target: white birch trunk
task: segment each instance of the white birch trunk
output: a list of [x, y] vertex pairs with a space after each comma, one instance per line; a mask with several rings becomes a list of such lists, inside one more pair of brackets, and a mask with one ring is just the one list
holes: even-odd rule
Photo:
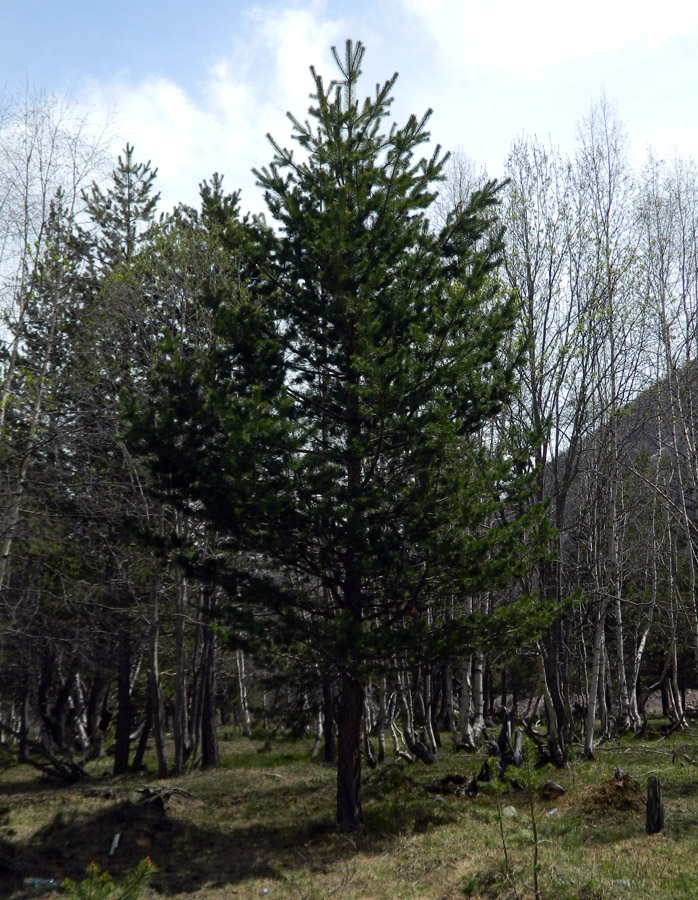
[[239, 648], [236, 652], [236, 670], [238, 686], [238, 696], [241, 721], [243, 732], [246, 737], [251, 737], [252, 731], [248, 700], [244, 652]]

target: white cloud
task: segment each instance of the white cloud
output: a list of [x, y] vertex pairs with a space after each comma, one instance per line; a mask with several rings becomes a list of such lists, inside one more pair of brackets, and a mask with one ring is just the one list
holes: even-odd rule
[[327, 58], [328, 50], [342, 26], [340, 20], [334, 20], [326, 16], [324, 2], [313, 2], [305, 9], [300, 8], [290, 9], [255, 6], [248, 13], [247, 17], [257, 38], [256, 54], [258, 61], [268, 60], [269, 68], [259, 74], [271, 87], [275, 103], [286, 109], [297, 109], [299, 101], [305, 106], [312, 85], [309, 74], [309, 66], [313, 63], [318, 66]]
[[698, 4], [693, 0], [664, 0], [660, 6], [649, 0], [588, 0], [583, 4], [562, 4], [557, 0], [428, 0], [401, 0], [407, 13], [417, 18], [425, 32], [438, 46], [440, 56], [455, 67], [517, 73], [524, 76], [561, 61], [610, 53], [632, 44], [640, 44], [655, 50], [673, 37], [698, 33]]
[[250, 169], [268, 163], [273, 152], [265, 136], [269, 132], [283, 145], [289, 144], [290, 126], [285, 113], [289, 110], [302, 119], [312, 87], [308, 64], [314, 60], [322, 72], [340, 23], [323, 17], [324, 3], [315, 3], [303, 9], [287, 9], [282, 6], [253, 7], [246, 13], [247, 29], [231, 43], [231, 55], [209, 67], [196, 95], [166, 78], [148, 78], [136, 84], [120, 77], [106, 84], [91, 83], [81, 92], [85, 102], [103, 115], [106, 108], [117, 109], [115, 152], [128, 141], [134, 145], [138, 161], [150, 158], [159, 171], [157, 183], [165, 209], [180, 201], [197, 205], [199, 182], [216, 171], [224, 175], [227, 190], [243, 189], [242, 209], [263, 210], [263, 202]]
[[698, 133], [690, 114], [697, 89], [698, 4], [667, 0], [656, 13], [646, 0], [589, 0], [585, 6], [566, 7], [564, 20], [557, 0], [497, 0], [385, 0], [377, 5], [364, 4], [351, 13], [340, 0], [260, 0], [243, 14], [241, 28], [230, 39], [230, 52], [202, 72], [199, 84], [186, 88], [172, 80], [153, 77], [137, 82], [122, 76], [106, 84], [92, 84], [85, 92], [98, 110], [116, 107], [119, 136], [114, 153], [130, 140], [140, 161], [150, 158], [158, 168], [164, 209], [179, 201], [198, 204], [198, 183], [216, 171], [223, 173], [227, 190], [242, 188], [242, 208], [260, 212], [265, 206], [250, 169], [268, 164], [273, 152], [266, 139], [268, 131], [284, 146], [291, 144], [287, 110], [304, 119], [312, 86], [308, 68], [312, 62], [328, 79], [336, 73], [328, 47], [336, 43], [341, 54], [346, 36], [366, 43], [364, 93], [399, 69], [393, 113], [398, 123], [433, 106], [432, 135], [446, 147], [461, 148], [495, 175], [500, 174], [512, 140], [531, 133], [571, 150], [578, 118], [603, 93], [616, 103], [640, 157], [651, 142], [663, 153], [677, 152], [698, 156]]

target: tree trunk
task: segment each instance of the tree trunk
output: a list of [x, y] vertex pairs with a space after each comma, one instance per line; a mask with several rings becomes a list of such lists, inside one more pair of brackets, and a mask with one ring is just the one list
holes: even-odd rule
[[474, 652], [472, 659], [472, 691], [473, 721], [472, 730], [474, 743], [479, 744], [483, 729], [485, 725], [484, 718], [483, 664], [483, 655], [479, 652]]
[[354, 830], [363, 822], [361, 803], [361, 726], [364, 703], [364, 690], [357, 677], [345, 673], [342, 678], [338, 709], [338, 759], [337, 782], [337, 823], [342, 830]]
[[29, 713], [29, 706], [30, 688], [28, 680], [23, 689], [21, 704], [19, 731], [18, 760], [21, 763], [27, 762], [28, 758]]
[[[418, 713], [422, 730], [423, 737], [427, 747], [432, 755], [436, 752], [437, 744], [432, 725], [432, 704], [431, 700], [432, 686], [432, 681], [429, 669], [425, 666], [423, 680], [420, 676], [421, 672], [417, 673], [415, 688], [415, 692], [417, 699]], [[422, 684], [420, 691], [420, 680]]]
[[599, 685], [602, 681], [603, 669], [604, 634], [606, 615], [608, 604], [608, 598], [602, 598], [599, 602], [599, 606], [595, 628], [590, 680], [589, 687], [585, 727], [584, 756], [588, 759], [594, 759], [594, 730], [599, 692]]
[[323, 700], [323, 735], [324, 747], [323, 758], [325, 762], [334, 763], [336, 756], [335, 725], [334, 694], [332, 678], [328, 675], [324, 675], [322, 680]]
[[379, 697], [379, 708], [377, 726], [377, 730], [378, 754], [377, 758], [379, 763], [385, 762], [385, 733], [388, 716], [387, 703], [387, 687], [385, 674], [379, 677], [378, 689]]
[[[216, 636], [210, 623], [206, 621], [202, 627], [204, 631], [204, 645], [202, 655], [201, 690], [202, 694], [201, 713], [201, 763], [203, 768], [217, 767], [219, 763], [216, 720]], [[215, 598], [211, 597], [207, 602], [212, 606]]]
[[151, 581], [151, 592], [148, 655], [148, 691], [152, 714], [152, 727], [155, 743], [158, 773], [159, 778], [166, 778], [168, 774], [168, 769], [164, 730], [162, 694], [159, 671], [159, 610], [158, 593], [161, 579], [153, 577]]
[[655, 775], [649, 775], [648, 779], [646, 812], [646, 829], [648, 836], [663, 831], [664, 827], [664, 809], [659, 778]]
[[542, 651], [539, 647], [536, 659], [539, 676], [545, 704], [548, 728], [547, 741], [549, 756], [554, 765], [560, 768], [566, 764], [565, 753], [558, 733], [557, 718], [555, 708], [547, 682], [545, 662]]
[[146, 714], [138, 745], [131, 764], [131, 770], [134, 772], [140, 772], [143, 767], [143, 761], [149, 737], [151, 732], [153, 720], [153, 699], [150, 693], [148, 693], [146, 708]]
[[475, 749], [475, 738], [470, 719], [471, 715], [472, 695], [472, 682], [471, 678], [472, 664], [472, 657], [469, 656], [462, 660], [461, 675], [461, 685], [459, 701], [459, 723], [461, 739], [466, 748], [471, 749]]
[[630, 698], [625, 666], [624, 635], [622, 616], [622, 608], [620, 597], [616, 597], [615, 602], [616, 632], [616, 657], [618, 689], [618, 719], [616, 725], [617, 730], [623, 733], [631, 727], [630, 707]]
[[191, 677], [187, 693], [187, 697], [189, 705], [188, 714], [188, 736], [190, 761], [189, 765], [190, 771], [200, 765], [201, 736], [202, 730], [203, 687], [205, 674], [205, 663], [203, 649], [203, 627], [200, 623], [196, 629], [196, 637], [191, 660]]
[[[564, 756], [572, 736], [572, 713], [569, 695], [567, 673], [567, 641], [565, 631], [565, 621], [563, 617], [558, 617], [549, 630], [546, 646], [545, 664], [545, 689], [549, 694], [555, 718], [553, 745], [557, 745], [560, 753]], [[549, 597], [555, 597], [559, 603], [562, 598], [560, 583], [559, 565], [555, 565], [552, 569], [547, 571], [545, 577]], [[550, 712], [546, 703], [546, 710], [549, 718]], [[562, 552], [558, 542], [558, 553]]]
[[600, 727], [600, 732], [603, 739], [607, 740], [611, 737], [609, 723], [609, 706], [608, 702], [609, 674], [610, 670], [608, 658], [606, 639], [604, 633], [601, 655], [601, 670], [598, 691], [598, 708]]
[[121, 630], [118, 643], [117, 710], [113, 772], [115, 776], [127, 772], [130, 746], [130, 735], [132, 720], [132, 713], [130, 695], [131, 639], [129, 627], [125, 623]]
[[247, 693], [244, 652], [241, 648], [236, 651], [236, 670], [238, 685], [238, 698], [241, 722], [243, 733], [247, 738], [251, 737], [252, 732]]
[[175, 619], [175, 687], [173, 733], [174, 741], [174, 774], [178, 775], [183, 773], [190, 750], [188, 727], [186, 688], [185, 635], [185, 625], [186, 581], [181, 574], [177, 586], [177, 605]]
[[451, 666], [447, 663], [440, 668], [440, 672], [442, 680], [442, 697], [441, 708], [436, 723], [435, 732], [438, 741], [439, 732], [447, 731], [452, 733], [455, 729], [454, 720], [453, 681]]
[[409, 687], [408, 686], [408, 676], [406, 672], [405, 675], [399, 678], [398, 685], [398, 693], [400, 708], [403, 718], [404, 736], [409, 752], [427, 764], [434, 764], [434, 756], [430, 749], [415, 735], [413, 725], [413, 712], [411, 708]]
[[362, 727], [362, 738], [364, 751], [369, 768], [374, 768], [377, 764], [377, 758], [370, 739], [372, 727], [372, 715], [367, 693], [366, 693], [364, 703], [364, 715]]

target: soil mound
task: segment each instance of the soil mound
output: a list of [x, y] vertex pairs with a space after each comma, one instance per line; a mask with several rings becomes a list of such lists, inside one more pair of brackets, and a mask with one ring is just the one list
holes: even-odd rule
[[624, 812], [639, 813], [644, 807], [645, 799], [640, 784], [627, 773], [616, 772], [612, 777], [590, 788], [585, 794], [583, 802], [584, 811], [590, 814], [607, 811], [612, 812]]

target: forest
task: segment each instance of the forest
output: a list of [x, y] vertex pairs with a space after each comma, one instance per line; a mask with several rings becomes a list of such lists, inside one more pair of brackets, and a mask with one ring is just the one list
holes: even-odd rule
[[336, 820], [348, 832], [362, 824], [361, 769], [379, 767], [388, 756], [432, 765], [444, 742], [465, 753], [494, 744], [492, 722], [516, 723], [530, 736], [540, 760], [561, 768], [578, 755], [592, 762], [602, 741], [647, 731], [649, 697], [658, 696], [672, 732], [688, 729], [698, 666], [698, 431], [698, 170], [691, 159], [631, 161], [628, 138], [614, 106], [601, 99], [580, 119], [576, 149], [568, 156], [530, 136], [514, 140], [500, 178], [492, 179], [463, 153], [429, 145], [428, 113], [399, 125], [388, 120], [396, 75], [366, 97], [360, 75], [363, 45], [347, 42], [330, 82], [312, 70], [312, 108], [289, 116], [293, 151], [276, 135], [256, 174], [269, 214], [246, 215], [217, 172], [201, 183], [199, 208], [158, 209], [157, 169], [128, 143], [116, 163], [71, 105], [56, 97], [4, 98], [0, 122], [0, 753], [71, 785], [84, 778], [87, 762], [107, 755], [114, 775], [140, 771], [149, 752], [160, 779], [218, 766], [220, 728], [246, 736], [307, 735], [314, 754], [337, 767]]

